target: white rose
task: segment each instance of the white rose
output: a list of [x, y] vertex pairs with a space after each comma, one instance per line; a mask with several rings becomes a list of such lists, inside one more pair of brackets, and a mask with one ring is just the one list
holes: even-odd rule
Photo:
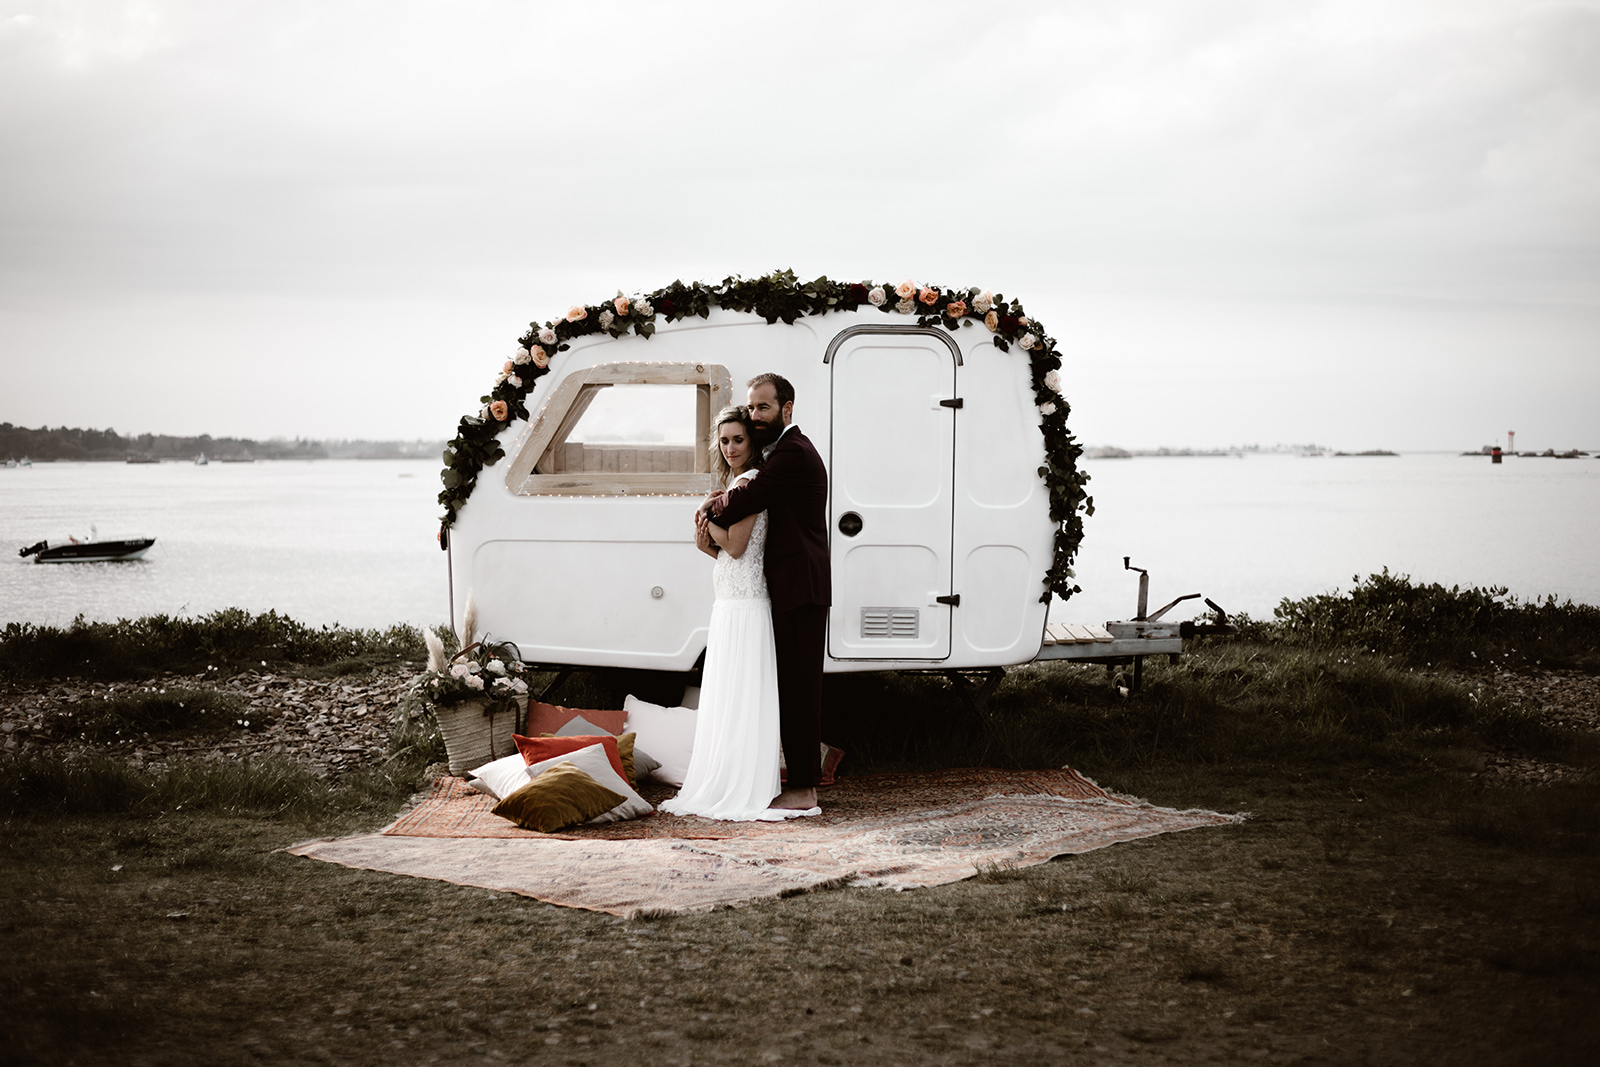
[[522, 348], [518, 348], [513, 357], [512, 362], [517, 365], [523, 365], [527, 363], [531, 357], [528, 349]]
[[469, 688], [480, 691], [484, 689], [484, 681], [479, 675], [469, 675], [463, 680]]
[[1043, 415], [1047, 416], [1055, 413], [1056, 409], [1056, 404], [1052, 401], [1048, 401], [1039, 405], [1039, 409]]
[[553, 345], [557, 342], [557, 337], [553, 328], [546, 326], [538, 330], [538, 340], [545, 345]]
[[1060, 377], [1059, 372], [1055, 370], [1050, 370], [1044, 377], [1045, 387], [1055, 392], [1060, 392]]
[[634, 301], [634, 311], [637, 317], [650, 318], [655, 314], [653, 307], [648, 301], [641, 298]]
[[986, 314], [993, 306], [994, 298], [991, 291], [985, 290], [973, 299], [973, 310], [980, 315]]
[[1020, 347], [1025, 350], [1031, 349], [1038, 343], [1038, 339], [1033, 333], [1025, 333], [1018, 342]]
[[526, 682], [521, 679], [517, 679], [513, 678], [508, 680], [513, 691], [519, 694], [523, 694], [528, 692], [528, 686]]
[[485, 669], [491, 673], [498, 675], [504, 675], [506, 672], [505, 664], [500, 660], [496, 658], [491, 660], [485, 665]]
[[887, 294], [882, 286], [877, 286], [870, 290], [868, 294], [868, 301], [874, 306], [881, 306], [887, 301]]
[[611, 310], [605, 309], [600, 312], [598, 319], [600, 325], [602, 329], [608, 329], [616, 317]]
[[451, 676], [458, 678], [464, 678], [470, 674], [470, 669], [468, 663], [455, 663], [450, 666], [449, 672]]
[[515, 388], [521, 388], [523, 385], [523, 381], [520, 376], [513, 374], [508, 377], [506, 381]]
[[895, 306], [895, 310], [903, 314], [911, 314], [915, 309], [915, 302], [910, 299], [900, 299]]

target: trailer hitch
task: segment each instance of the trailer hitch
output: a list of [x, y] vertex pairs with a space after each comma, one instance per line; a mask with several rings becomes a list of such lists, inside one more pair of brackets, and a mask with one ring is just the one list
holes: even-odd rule
[[[1142, 638], [1153, 639], [1178, 637], [1184, 639], [1200, 636], [1230, 634], [1237, 632], [1223, 609], [1208, 597], [1205, 602], [1215, 614], [1213, 620], [1199, 622], [1189, 621], [1173, 624], [1158, 621], [1172, 608], [1185, 601], [1202, 597], [1201, 593], [1184, 594], [1151, 613], [1148, 609], [1149, 575], [1146, 569], [1131, 566], [1131, 557], [1124, 556], [1124, 570], [1136, 571], [1140, 574], [1136, 617], [1131, 622], [1107, 622], [1107, 629], [1118, 638]], [[1143, 655], [1134, 655], [1133, 663], [1132, 689], [1138, 689], [1142, 682]], [[1177, 662], [1177, 654], [1169, 654], [1172, 662]]]

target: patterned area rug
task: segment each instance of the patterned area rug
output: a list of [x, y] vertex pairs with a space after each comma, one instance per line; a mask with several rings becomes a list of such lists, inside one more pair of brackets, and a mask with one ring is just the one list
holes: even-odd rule
[[[907, 889], [961, 880], [988, 866], [1026, 866], [1162, 833], [1233, 823], [1243, 818], [1202, 810], [1175, 811], [1110, 793], [1075, 771], [966, 770], [843, 778], [822, 794], [823, 816], [782, 823], [727, 823], [657, 813], [644, 819], [547, 835], [521, 829], [490, 813], [494, 802], [454, 778], [440, 779], [420, 803], [378, 834], [303, 843], [285, 851], [351, 867], [416, 876], [523, 894], [546, 902], [628, 916], [693, 912], [841, 884]], [[672, 794], [670, 786], [645, 792], [654, 803]]]

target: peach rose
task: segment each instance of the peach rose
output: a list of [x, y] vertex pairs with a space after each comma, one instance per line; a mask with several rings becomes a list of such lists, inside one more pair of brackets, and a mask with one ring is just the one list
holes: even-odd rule
[[569, 309], [565, 317], [568, 322], [576, 322], [584, 320], [587, 316], [587, 310], [582, 306], [575, 305]]
[[514, 370], [515, 365], [514, 361], [508, 360], [503, 364], [502, 371], [502, 375], [510, 375]]
[[489, 406], [490, 414], [498, 421], [505, 421], [508, 413], [508, 407], [505, 401], [501, 400], [494, 400]]
[[1028, 325], [1030, 320], [1026, 315], [1020, 315], [1017, 317], [1018, 327], [1024, 327]]
[[984, 324], [993, 332], [997, 332], [999, 327], [999, 319], [998, 312], [991, 309], [984, 315]]
[[917, 292], [917, 286], [915, 282], [908, 279], [895, 287], [895, 294], [902, 300], [908, 300]]
[[930, 287], [924, 287], [919, 292], [918, 297], [924, 305], [931, 305], [935, 303], [939, 297], [939, 293], [937, 289]]
[[530, 358], [536, 367], [543, 368], [548, 366], [550, 357], [543, 347], [535, 346], [530, 351]]
[[945, 314], [953, 319], [957, 319], [966, 314], [967, 308], [965, 303], [961, 301], [951, 301], [946, 307]]
[[618, 295], [613, 302], [613, 306], [615, 310], [615, 314], [619, 316], [624, 316], [628, 314], [630, 302], [626, 296]]
[[542, 345], [552, 345], [556, 343], [557, 339], [554, 329], [548, 326], [544, 326], [538, 332], [538, 339]]

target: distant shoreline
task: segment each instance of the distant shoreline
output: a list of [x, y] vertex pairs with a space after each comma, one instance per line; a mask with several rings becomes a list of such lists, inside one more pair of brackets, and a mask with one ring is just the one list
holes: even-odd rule
[[306, 439], [261, 441], [249, 438], [144, 434], [124, 437], [113, 430], [40, 427], [36, 430], [0, 422], [0, 463], [72, 461], [144, 463], [155, 462], [248, 462], [277, 459], [414, 459], [440, 457], [447, 443], [443, 440], [316, 440]]

